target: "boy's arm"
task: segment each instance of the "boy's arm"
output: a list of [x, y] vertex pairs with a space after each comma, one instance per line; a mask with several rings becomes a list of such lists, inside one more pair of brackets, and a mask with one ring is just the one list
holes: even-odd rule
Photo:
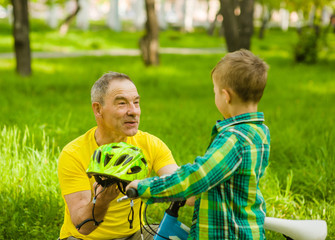
[[237, 138], [233, 134], [225, 135], [226, 136], [216, 138], [211, 145], [204, 156], [196, 158], [194, 164], [188, 164], [181, 167], [173, 174], [161, 177], [148, 178], [130, 185], [129, 187], [137, 187], [139, 195], [143, 200], [147, 199], [148, 204], [155, 202], [174, 200], [185, 199], [203, 192], [207, 191], [231, 176], [236, 169], [240, 164], [242, 159], [240, 155], [239, 147]]

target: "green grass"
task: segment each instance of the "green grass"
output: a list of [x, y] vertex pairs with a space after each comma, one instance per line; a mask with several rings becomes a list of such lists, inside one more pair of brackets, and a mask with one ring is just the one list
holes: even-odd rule
[[[90, 88], [95, 80], [105, 72], [111, 70], [127, 73], [135, 82], [141, 97], [142, 115], [140, 129], [155, 134], [167, 143], [179, 164], [193, 161], [196, 156], [204, 153], [209, 140], [211, 128], [220, 115], [215, 107], [210, 72], [222, 55], [201, 55], [193, 56], [171, 55], [161, 55], [161, 66], [146, 68], [139, 57], [113, 56], [48, 59], [33, 59], [33, 76], [25, 78], [19, 77], [15, 72], [15, 59], [0, 59], [0, 135], [0, 173], [3, 177], [0, 195], [2, 206], [0, 210], [0, 239], [56, 239], [62, 222], [63, 204], [58, 185], [57, 174], [57, 160], [61, 147], [96, 124], [90, 106]], [[325, 219], [328, 224], [329, 239], [335, 239], [335, 194], [335, 169], [334, 149], [335, 131], [333, 126], [335, 94], [334, 69], [335, 57], [333, 49], [335, 45], [334, 36], [329, 36], [329, 48], [320, 52], [321, 60], [315, 65], [294, 64], [291, 51], [296, 39], [294, 31], [284, 33], [275, 29], [267, 31], [266, 40], [253, 39], [253, 49], [256, 54], [261, 56], [270, 64], [269, 79], [259, 110], [265, 112], [266, 124], [270, 127], [272, 142], [271, 147], [270, 165], [265, 176], [262, 180], [262, 187], [267, 206], [269, 216], [299, 219]], [[33, 26], [32, 43], [34, 51], [49, 51], [61, 47], [61, 51], [92, 50], [92, 42], [97, 41], [105, 48], [122, 47], [105, 40], [109, 30], [99, 29], [83, 33], [74, 29], [68, 35], [74, 34], [73, 41], [68, 37], [59, 45], [61, 37], [44, 27], [37, 25]], [[174, 46], [183, 47], [220, 47], [223, 42], [222, 38], [205, 36], [199, 32], [192, 34], [185, 34], [170, 31], [161, 34], [162, 45], [168, 47]], [[141, 32], [124, 32], [115, 35], [113, 41], [125, 47], [135, 47]], [[190, 225], [191, 208], [187, 207], [182, 210], [181, 219]], [[166, 206], [149, 207], [150, 216], [156, 216]], [[0, 50], [10, 51], [10, 45], [0, 37]], [[274, 233], [267, 233], [268, 239], [282, 239]], [[4, 22], [0, 23], [3, 30], [10, 32], [9, 28]], [[89, 43], [77, 41], [85, 38]], [[151, 221], [159, 221], [159, 217], [155, 217]], [[8, 40], [12, 40], [7, 33]]]
[[36, 142], [34, 135], [28, 128], [21, 130], [14, 126], [10, 127], [2, 127], [1, 132], [0, 144], [2, 184], [0, 198], [2, 205], [0, 209], [0, 239], [52, 239], [51, 236], [55, 239], [59, 231], [62, 221], [63, 200], [59, 197], [60, 193], [59, 186], [57, 179], [57, 156], [59, 152], [42, 130], [40, 141]]
[[[40, 20], [32, 19], [30, 23], [30, 39], [32, 51], [63, 52], [71, 52], [81, 50], [96, 50], [122, 48], [138, 48], [139, 39], [144, 35], [144, 31], [134, 31], [116, 32], [111, 30], [99, 22], [92, 22], [90, 31], [84, 31], [71, 27], [67, 34], [63, 36], [59, 34], [58, 29], [52, 30], [48, 28], [45, 23]], [[182, 33], [171, 30], [168, 30], [160, 33], [160, 47], [186, 47], [197, 48], [216, 47], [218, 48], [225, 47], [222, 37], [217, 36], [211, 37], [207, 35], [204, 29], [199, 29], [193, 33]], [[8, 25], [8, 19], [0, 19], [0, 52], [12, 52], [13, 50], [12, 27]]]

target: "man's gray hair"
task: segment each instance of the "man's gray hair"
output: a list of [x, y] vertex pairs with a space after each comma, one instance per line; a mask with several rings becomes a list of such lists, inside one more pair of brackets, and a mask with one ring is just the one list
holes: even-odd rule
[[106, 94], [110, 83], [115, 80], [127, 80], [133, 83], [133, 82], [128, 75], [122, 73], [114, 72], [108, 72], [101, 76], [94, 84], [91, 89], [91, 102], [98, 102], [103, 105], [104, 105], [104, 98]]

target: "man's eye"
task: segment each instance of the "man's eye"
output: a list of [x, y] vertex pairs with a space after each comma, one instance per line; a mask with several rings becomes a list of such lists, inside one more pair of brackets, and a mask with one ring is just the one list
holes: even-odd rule
[[117, 104], [121, 105], [125, 105], [127, 103], [123, 102], [120, 102]]

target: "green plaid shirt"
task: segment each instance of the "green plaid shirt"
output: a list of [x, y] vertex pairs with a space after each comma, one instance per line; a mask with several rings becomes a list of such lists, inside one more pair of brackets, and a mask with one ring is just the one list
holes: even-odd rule
[[193, 164], [187, 164], [181, 167], [174, 173], [160, 178], [156, 177], [143, 180], [138, 184], [138, 191], [141, 198], [148, 203], [186, 199], [194, 195], [196, 196], [192, 226], [188, 239], [237, 239], [241, 240], [248, 239], [265, 239], [265, 234], [263, 226], [266, 212], [264, 199], [259, 188], [259, 180], [262, 176], [268, 163], [270, 147], [270, 137], [268, 127], [263, 124], [264, 118], [263, 113], [256, 112], [239, 115], [216, 123], [213, 129], [211, 142], [204, 156], [196, 158]]

